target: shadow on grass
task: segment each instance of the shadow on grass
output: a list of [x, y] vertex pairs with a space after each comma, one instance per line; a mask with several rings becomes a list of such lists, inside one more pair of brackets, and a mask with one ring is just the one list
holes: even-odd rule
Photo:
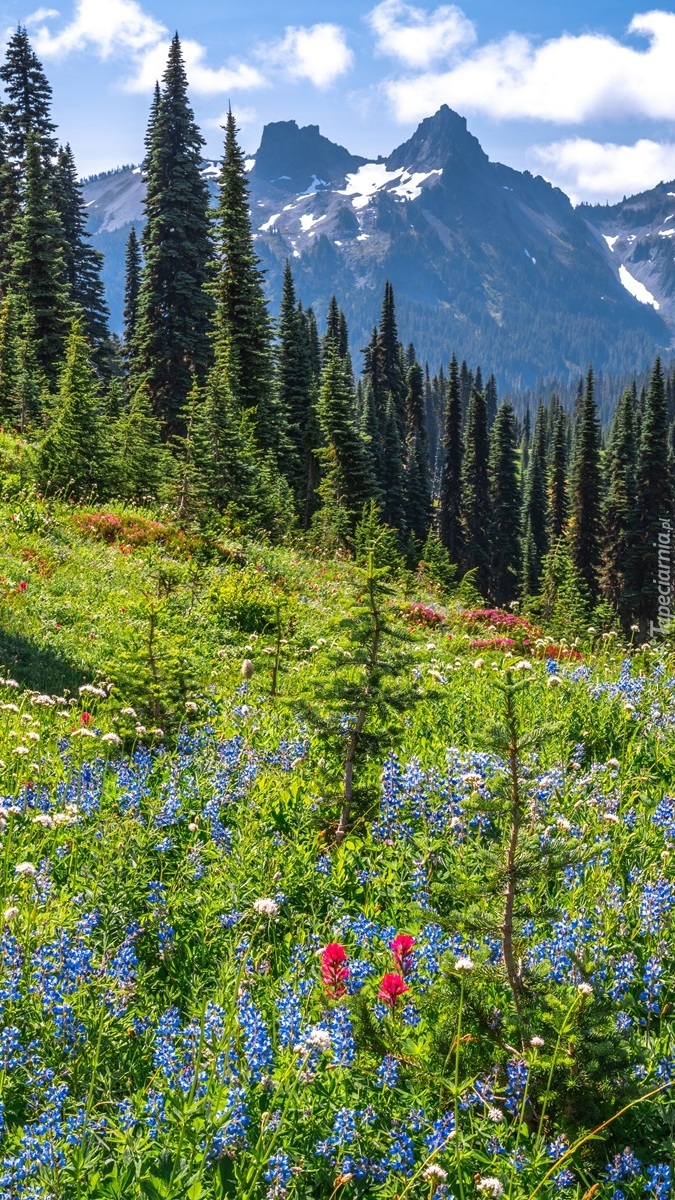
[[48, 647], [43, 646], [13, 631], [9, 631], [0, 627], [0, 674], [14, 679], [24, 688], [47, 694], [62, 694], [66, 688], [75, 693], [78, 687], [89, 679], [89, 675], [81, 665], [74, 663]]

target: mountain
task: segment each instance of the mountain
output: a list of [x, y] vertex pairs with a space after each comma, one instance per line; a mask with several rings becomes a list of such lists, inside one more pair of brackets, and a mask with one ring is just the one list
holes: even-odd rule
[[[386, 278], [394, 284], [401, 338], [415, 343], [419, 355], [436, 367], [453, 352], [498, 373], [501, 386], [525, 386], [542, 377], [569, 378], [583, 374], [592, 359], [597, 369], [617, 373], [640, 368], [671, 345], [675, 328], [675, 280], [669, 285], [663, 270], [662, 308], [646, 302], [631, 273], [617, 266], [616, 245], [603, 224], [615, 210], [575, 209], [566, 195], [539, 177], [491, 162], [461, 116], [445, 106], [421, 124], [411, 138], [386, 158], [368, 161], [323, 138], [317, 126], [300, 127], [292, 120], [266, 126], [258, 153], [247, 161], [256, 247], [265, 269], [273, 312], [279, 304], [284, 261], [291, 258], [300, 298], [323, 318], [333, 292], [346, 311], [354, 351], [365, 345], [376, 319]], [[142, 223], [143, 183], [140, 168], [128, 168], [84, 183], [94, 243], [106, 255], [106, 280], [115, 329], [120, 327], [124, 268], [124, 246], [131, 224]], [[206, 163], [203, 169], [215, 195], [216, 164]]]
[[583, 206], [580, 210], [590, 227], [602, 238], [609, 252], [610, 263], [625, 287], [645, 303], [650, 305], [660, 314], [671, 329], [675, 328], [675, 182], [659, 184], [656, 188], [611, 206]]

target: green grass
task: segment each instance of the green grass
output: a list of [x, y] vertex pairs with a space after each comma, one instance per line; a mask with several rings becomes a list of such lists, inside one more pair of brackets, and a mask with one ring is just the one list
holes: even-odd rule
[[[184, 535], [158, 514], [52, 505], [25, 494], [0, 506], [0, 773], [4, 931], [0, 951], [3, 1050], [0, 1065], [4, 1125], [0, 1197], [192, 1200], [355, 1197], [508, 1196], [668, 1196], [674, 1113], [667, 1084], [675, 1071], [672, 1016], [675, 808], [666, 799], [675, 777], [675, 670], [668, 646], [626, 651], [612, 638], [589, 637], [572, 653], [522, 622], [465, 613], [421, 580], [405, 579], [380, 600], [386, 636], [358, 750], [351, 824], [343, 844], [335, 844], [350, 731], [367, 683], [368, 611], [355, 565], [312, 558], [299, 549]], [[384, 976], [397, 970], [389, 943], [399, 931], [415, 937], [414, 957], [403, 969], [408, 990], [391, 1012], [377, 996]], [[323, 981], [321, 951], [331, 942], [343, 945], [350, 974], [346, 992]], [[501, 951], [508, 882], [514, 898], [515, 985]], [[516, 803], [521, 824], [511, 872], [507, 856]], [[629, 1145], [641, 1166], [624, 1157], [611, 1182], [606, 1165]], [[253, 679], [242, 682], [242, 660], [253, 662]]]

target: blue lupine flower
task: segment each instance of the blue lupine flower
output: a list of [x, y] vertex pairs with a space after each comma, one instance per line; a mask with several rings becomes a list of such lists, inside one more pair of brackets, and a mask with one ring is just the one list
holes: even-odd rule
[[377, 1083], [378, 1087], [393, 1088], [397, 1086], [399, 1071], [399, 1064], [395, 1057], [387, 1053], [383, 1059], [376, 1073]]
[[272, 1044], [265, 1024], [261, 1015], [252, 1002], [248, 993], [244, 993], [239, 1001], [237, 1013], [239, 1023], [244, 1035], [244, 1050], [246, 1059], [252, 1079], [259, 1082], [273, 1068], [273, 1053]]

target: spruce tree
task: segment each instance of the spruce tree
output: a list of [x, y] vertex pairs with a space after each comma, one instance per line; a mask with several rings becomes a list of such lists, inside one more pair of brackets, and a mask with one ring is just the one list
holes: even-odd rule
[[636, 545], [636, 498], [635, 494], [637, 458], [636, 454], [634, 400], [632, 389], [628, 388], [623, 393], [615, 414], [605, 460], [605, 489], [602, 512], [602, 556], [600, 576], [603, 594], [621, 616], [625, 629], [630, 625]]
[[658, 626], [665, 612], [672, 610], [672, 539], [673, 499], [668, 469], [668, 415], [661, 359], [657, 357], [652, 373], [642, 418], [636, 480], [635, 578], [632, 598], [634, 611], [644, 636], [649, 631], [651, 622]]
[[549, 547], [548, 534], [549, 527], [548, 512], [547, 479], [546, 411], [541, 403], [538, 408], [530, 453], [523, 503], [523, 527], [528, 550], [524, 556], [525, 574], [523, 578], [523, 595], [535, 595], [538, 591], [543, 561]]
[[491, 431], [496, 419], [498, 410], [498, 395], [496, 381], [493, 373], [488, 380], [485, 390], [486, 405], [488, 424], [488, 429]]
[[87, 229], [86, 211], [74, 159], [70, 146], [60, 147], [54, 171], [53, 188], [56, 209], [59, 215], [64, 236], [64, 256], [65, 276], [72, 302], [84, 317], [84, 331], [95, 352], [99, 365], [104, 366], [109, 336], [108, 321], [109, 314], [101, 274], [103, 262], [103, 255], [93, 248]]
[[55, 381], [62, 356], [72, 310], [69, 290], [65, 280], [64, 245], [63, 229], [58, 214], [53, 205], [51, 184], [41, 158], [39, 143], [33, 134], [28, 135], [25, 180], [21, 214], [15, 224], [12, 269], [10, 280], [11, 287], [31, 315], [37, 363], [51, 384]]
[[499, 409], [493, 427], [490, 442], [489, 475], [491, 521], [490, 526], [491, 556], [489, 593], [495, 604], [502, 608], [514, 599], [518, 592], [521, 564], [520, 527], [519, 515], [520, 499], [514, 410], [508, 402], [504, 402]]
[[244, 157], [238, 142], [235, 118], [230, 110], [227, 117], [225, 147], [220, 173], [220, 197], [215, 219], [217, 274], [214, 291], [216, 298], [216, 337], [226, 337], [230, 348], [228, 388], [236, 405], [249, 414], [256, 425], [259, 444], [276, 451], [285, 431], [278, 427], [284, 415], [277, 410], [268, 411], [272, 390], [271, 326], [263, 288], [263, 277], [253, 245], [249, 205], [249, 192]]
[[114, 467], [113, 481], [115, 493], [125, 500], [140, 503], [157, 498], [170, 479], [173, 465], [169, 450], [162, 443], [160, 423], [153, 413], [149, 390], [146, 384], [142, 384], [131, 399], [129, 405], [120, 414], [111, 431], [110, 438], [110, 449]]
[[142, 260], [139, 239], [134, 225], [130, 233], [126, 246], [125, 267], [124, 324], [124, 336], [125, 354], [128, 359], [132, 352], [137, 330], [142, 270]]
[[403, 444], [406, 436], [406, 398], [407, 390], [403, 362], [402, 348], [399, 344], [393, 285], [386, 281], [377, 343], [378, 365], [378, 385], [381, 395], [381, 405], [386, 406], [388, 396], [391, 395], [398, 424], [400, 438]]
[[425, 543], [429, 530], [431, 510], [431, 485], [429, 471], [429, 457], [425, 423], [424, 378], [419, 362], [414, 361], [408, 372], [407, 381], [406, 414], [407, 433], [405, 475], [405, 529], [421, 546]]
[[284, 275], [282, 299], [279, 321], [279, 343], [277, 355], [278, 389], [279, 402], [284, 415], [289, 446], [289, 452], [281, 465], [295, 496], [298, 513], [306, 527], [311, 504], [310, 496], [315, 480], [314, 460], [318, 443], [309, 345], [304, 313], [298, 306], [290, 264], [287, 260]]
[[461, 512], [463, 447], [462, 442], [462, 413], [459, 368], [456, 357], [453, 353], [448, 381], [443, 438], [443, 458], [438, 521], [440, 538], [454, 564], [458, 564], [461, 559], [462, 537]]
[[331, 350], [323, 372], [318, 414], [325, 444], [319, 453], [322, 463], [323, 475], [319, 488], [329, 529], [343, 541], [352, 536], [365, 504], [374, 496], [374, 481], [371, 474], [368, 452], [357, 425], [354, 394], [347, 363], [336, 347]]
[[19, 200], [16, 176], [9, 158], [2, 106], [0, 103], [0, 298], [7, 292], [9, 274], [11, 266], [13, 235], [13, 227], [19, 208]]
[[340, 353], [340, 312], [338, 302], [336, 296], [332, 295], [329, 305], [327, 316], [326, 331], [323, 341], [322, 354], [322, 361], [325, 365], [333, 352]]
[[55, 409], [51, 425], [38, 450], [36, 469], [37, 480], [43, 490], [52, 493], [59, 492], [81, 499], [96, 491], [100, 495], [107, 492], [111, 481], [108, 452], [101, 420], [99, 396], [91, 363], [91, 349], [84, 336], [82, 318], [73, 323], [66, 349], [65, 360], [60, 376]]
[[212, 253], [209, 231], [209, 193], [200, 170], [203, 142], [190, 107], [180, 41], [176, 34], [172, 42], [159, 103], [155, 105], [148, 134], [149, 153], [146, 163], [147, 190], [145, 208], [147, 220], [143, 234], [144, 261], [133, 360], [133, 382], [136, 388], [147, 381], [155, 414], [161, 421], [166, 436], [180, 429], [182, 412], [194, 378], [204, 380], [211, 358], [209, 330], [213, 304], [206, 290]]
[[38, 144], [42, 166], [48, 170], [57, 153], [56, 128], [51, 118], [52, 90], [41, 65], [32, 48], [25, 29], [20, 26], [8, 42], [5, 60], [0, 70], [0, 78], [4, 85], [6, 97], [4, 116], [6, 131], [6, 149], [9, 158], [23, 169], [27, 161], [29, 137]]
[[362, 410], [360, 421], [361, 433], [369, 454], [372, 474], [376, 487], [376, 493], [381, 504], [386, 491], [385, 464], [381, 433], [373, 388], [370, 380], [366, 380], [363, 390]]
[[14, 424], [17, 417], [16, 405], [19, 371], [19, 325], [17, 300], [9, 291], [0, 302], [0, 426], [10, 423]]
[[561, 404], [557, 403], [553, 414], [552, 435], [549, 457], [549, 506], [551, 542], [555, 544], [565, 531], [569, 509], [567, 489], [567, 455], [568, 441], [564, 411]]
[[383, 477], [382, 482], [382, 512], [384, 521], [391, 527], [403, 531], [405, 523], [405, 482], [403, 454], [404, 450], [399, 431], [398, 415], [393, 397], [388, 394], [381, 425], [381, 450]]
[[600, 560], [600, 525], [601, 503], [600, 454], [600, 432], [594, 393], [594, 380], [593, 371], [590, 367], [576, 425], [571, 494], [571, 511], [569, 532], [571, 557], [576, 570], [586, 586], [592, 603], [596, 602], [598, 591], [598, 576]]
[[471, 395], [466, 424], [462, 470], [462, 564], [465, 572], [476, 571], [476, 587], [485, 597], [489, 590], [491, 553], [490, 536], [490, 504], [488, 471], [489, 449], [485, 396], [474, 387]]

